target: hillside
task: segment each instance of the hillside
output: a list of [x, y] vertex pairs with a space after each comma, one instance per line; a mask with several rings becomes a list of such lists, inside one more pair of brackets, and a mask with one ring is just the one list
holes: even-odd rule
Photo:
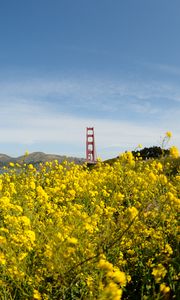
[[62, 161], [66, 160], [69, 162], [74, 162], [77, 164], [81, 164], [86, 161], [85, 160], [84, 158], [70, 157], [68, 157], [64, 155], [48, 154], [41, 152], [35, 152], [31, 153], [27, 156], [21, 156], [14, 158], [16, 157], [11, 157], [5, 154], [0, 154], [0, 167], [2, 167], [8, 165], [10, 162], [19, 163], [23, 162], [29, 164], [31, 163], [36, 165], [40, 163], [42, 163], [48, 161], [58, 160], [59, 163], [64, 162]]

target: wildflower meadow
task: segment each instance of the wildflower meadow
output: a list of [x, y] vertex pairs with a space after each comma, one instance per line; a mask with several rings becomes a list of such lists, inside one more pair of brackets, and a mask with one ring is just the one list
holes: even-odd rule
[[180, 273], [179, 248], [179, 221], [178, 216], [180, 209], [180, 162], [177, 148], [171, 147], [169, 156], [158, 159], [143, 160], [140, 156], [135, 158], [130, 151], [121, 155], [112, 163], [98, 162], [93, 168], [89, 168], [87, 164], [79, 165], [65, 162], [60, 165], [57, 161], [41, 164], [37, 170], [32, 164], [11, 164], [0, 176], [0, 300], [21, 300], [35, 299], [39, 300], [68, 299], [106, 300], [133, 299], [180, 299], [179, 278]]

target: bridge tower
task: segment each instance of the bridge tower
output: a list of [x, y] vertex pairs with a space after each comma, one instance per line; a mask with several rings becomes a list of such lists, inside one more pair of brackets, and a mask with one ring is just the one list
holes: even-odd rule
[[96, 163], [96, 159], [95, 142], [94, 131], [94, 127], [87, 127], [86, 130], [86, 161], [89, 163]]

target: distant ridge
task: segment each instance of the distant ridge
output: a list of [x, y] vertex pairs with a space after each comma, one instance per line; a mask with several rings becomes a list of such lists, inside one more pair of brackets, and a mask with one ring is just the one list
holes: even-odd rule
[[33, 152], [26, 156], [25, 155], [14, 158], [15, 157], [11, 157], [5, 154], [0, 154], [0, 167], [2, 167], [8, 165], [10, 162], [19, 163], [23, 162], [28, 164], [33, 163], [31, 164], [36, 164], [43, 163], [48, 161], [48, 162], [56, 160], [60, 163], [66, 160], [69, 162], [73, 162], [76, 164], [83, 164], [85, 161], [85, 159], [83, 158], [72, 157], [68, 157], [64, 155], [51, 154], [47, 154], [42, 152]]
[[0, 154], [0, 162], [6, 162], [10, 160], [11, 158], [11, 157], [5, 154]]

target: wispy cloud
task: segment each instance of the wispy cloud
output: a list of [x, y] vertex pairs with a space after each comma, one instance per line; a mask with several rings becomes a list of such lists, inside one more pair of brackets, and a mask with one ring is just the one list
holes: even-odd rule
[[[91, 125], [95, 126], [98, 154], [103, 157], [116, 155], [117, 153], [126, 149], [133, 149], [140, 143], [144, 145], [152, 145], [160, 143], [160, 137], [165, 131], [169, 130], [173, 131], [175, 144], [180, 148], [180, 127], [179, 122], [180, 108], [178, 100], [180, 95], [180, 91], [179, 87], [175, 86], [173, 92], [175, 96], [171, 96], [172, 86], [170, 85], [136, 82], [137, 83], [105, 80], [89, 79], [84, 80], [72, 79], [51, 79], [47, 80], [39, 79], [0, 83], [0, 103], [1, 107], [0, 114], [0, 138], [1, 144], [16, 143], [23, 145], [30, 145], [36, 149], [36, 145], [42, 143], [61, 144], [66, 145], [66, 155], [76, 155], [74, 149], [79, 150], [78, 155], [83, 155], [85, 140], [85, 127]], [[170, 104], [163, 106], [153, 101], [154, 97], [162, 101], [166, 101]], [[144, 122], [138, 120], [138, 116], [144, 116]], [[54, 152], [59, 152], [58, 148], [54, 148]], [[131, 117], [126, 113], [131, 111]], [[146, 117], [150, 119], [147, 124]], [[99, 114], [103, 111], [103, 115]]]
[[[9, 82], [5, 81], [0, 83], [0, 102], [4, 102], [8, 99], [10, 101], [16, 98], [25, 102], [30, 100], [44, 102], [53, 101], [60, 104], [67, 105], [71, 104], [75, 106], [84, 108], [91, 107], [102, 110], [112, 110], [119, 109], [123, 104], [123, 107], [128, 106], [128, 109], [131, 109], [130, 105], [138, 102], [141, 107], [144, 105], [146, 110], [147, 104], [149, 109], [153, 99], [163, 99], [169, 102], [173, 105], [174, 102], [180, 102], [180, 87], [171, 83], [155, 82], [136, 81], [130, 80], [126, 81], [120, 80], [112, 80], [96, 78], [79, 78], [55, 79], [49, 78], [51, 79], [17, 80], [19, 81]], [[132, 106], [132, 110], [136, 109], [136, 105]], [[158, 107], [158, 102], [152, 105]], [[158, 109], [151, 111], [156, 113]]]
[[174, 65], [165, 64], [155, 63], [144, 63], [145, 66], [152, 70], [163, 72], [170, 75], [175, 75], [179, 76], [180, 74], [180, 68]]
[[[79, 148], [79, 154], [80, 156], [84, 155], [85, 137], [85, 127], [91, 125], [95, 126], [97, 147], [98, 154], [103, 157], [109, 156], [113, 156], [127, 149], [134, 149], [138, 143], [142, 143], [144, 146], [158, 144], [160, 143], [160, 136], [165, 132], [163, 131], [170, 128], [164, 128], [163, 124], [158, 128], [152, 124], [151, 126], [142, 126], [133, 121], [127, 120], [126, 122], [120, 121], [114, 121], [106, 119], [103, 120], [98, 118], [81, 118], [71, 115], [58, 113], [55, 115], [47, 109], [37, 105], [32, 107], [29, 105], [24, 104], [23, 109], [21, 103], [16, 103], [9, 112], [8, 118], [1, 113], [1, 119], [0, 124], [1, 128], [0, 137], [1, 143], [13, 143], [24, 144], [27, 148], [34, 145], [34, 151], [36, 148], [36, 144], [44, 143], [65, 144], [67, 148], [66, 155], [76, 155], [72, 147]], [[175, 139], [180, 140], [180, 136], [178, 134]], [[59, 152], [57, 148], [54, 152]], [[20, 112], [19, 114], [18, 107], [20, 107]]]

